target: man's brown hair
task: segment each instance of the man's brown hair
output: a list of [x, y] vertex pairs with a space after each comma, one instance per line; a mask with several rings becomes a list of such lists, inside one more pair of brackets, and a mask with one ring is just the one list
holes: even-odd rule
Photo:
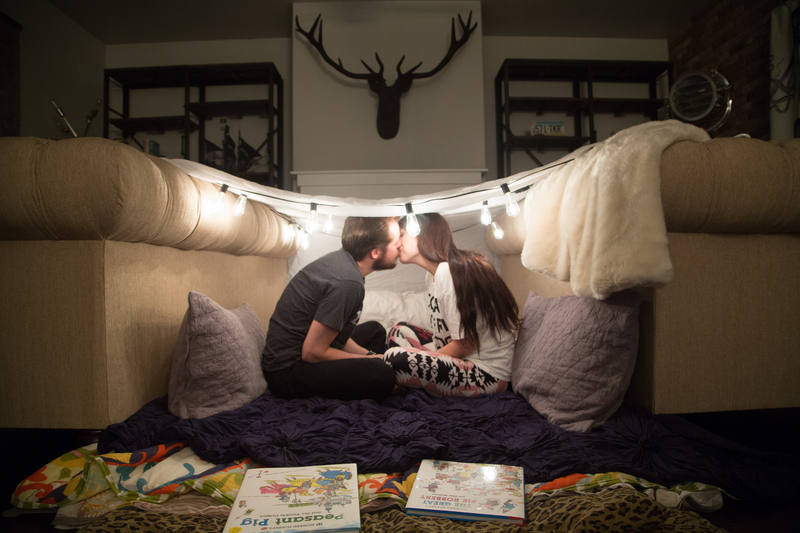
[[392, 221], [397, 221], [397, 217], [347, 217], [344, 223], [342, 238], [342, 247], [357, 261], [363, 260], [374, 249], [384, 250], [391, 241], [391, 236], [389, 232], [389, 226]]

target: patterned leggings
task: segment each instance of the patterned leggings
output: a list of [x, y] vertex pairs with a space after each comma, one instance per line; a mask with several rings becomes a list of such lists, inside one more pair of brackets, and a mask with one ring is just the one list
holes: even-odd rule
[[435, 352], [432, 332], [420, 327], [403, 322], [394, 325], [388, 334], [387, 347], [383, 360], [394, 369], [397, 385], [423, 389], [436, 396], [470, 396], [503, 392], [508, 388], [508, 382], [497, 379], [471, 362]]

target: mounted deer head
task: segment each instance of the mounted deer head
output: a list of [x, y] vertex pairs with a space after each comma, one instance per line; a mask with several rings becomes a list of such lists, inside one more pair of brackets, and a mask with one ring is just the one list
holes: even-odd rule
[[[317, 18], [308, 32], [304, 31], [298, 22], [300, 18], [296, 17], [296, 30], [308, 39], [311, 44], [318, 50], [322, 58], [337, 71], [350, 78], [367, 80], [369, 88], [378, 95], [378, 104], [377, 127], [379, 135], [385, 139], [391, 139], [396, 136], [399, 128], [400, 97], [411, 88], [413, 80], [427, 78], [432, 76], [444, 68], [459, 48], [463, 46], [477, 26], [477, 22], [471, 26], [471, 11], [465, 25], [459, 13], [458, 17], [462, 35], [460, 39], [456, 39], [455, 17], [451, 21], [451, 40], [449, 49], [444, 57], [436, 67], [426, 72], [415, 72], [422, 65], [422, 61], [405, 72], [400, 71], [405, 56], [401, 57], [397, 65], [398, 77], [392, 85], [387, 85], [383, 74], [384, 66], [376, 52], [375, 56], [380, 70], [376, 72], [362, 60], [361, 61], [368, 72], [360, 73], [350, 72], [344, 68], [341, 59], [336, 62], [331, 59], [326, 52], [323, 45], [321, 13]], [[319, 29], [317, 34], [317, 25]]]

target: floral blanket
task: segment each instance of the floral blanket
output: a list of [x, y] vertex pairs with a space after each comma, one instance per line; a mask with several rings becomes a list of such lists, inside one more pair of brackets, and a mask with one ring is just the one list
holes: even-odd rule
[[[188, 447], [180, 443], [169, 446], [159, 446], [131, 453], [98, 454], [95, 445], [74, 450], [48, 463], [20, 483], [12, 498], [12, 505], [26, 509], [59, 508], [55, 525], [76, 527], [83, 525], [118, 508], [132, 506], [144, 511], [227, 516], [241, 484], [246, 470], [255, 466], [250, 458], [222, 466], [204, 461]], [[590, 494], [616, 486], [631, 488], [667, 507], [682, 507], [707, 511], [718, 509], [722, 504], [722, 493], [715, 487], [698, 483], [666, 487], [623, 473], [614, 472], [601, 474], [575, 474], [547, 482], [526, 485], [526, 501], [530, 503], [568, 494]], [[404, 509], [416, 476], [419, 464], [403, 472], [358, 475], [361, 513], [375, 512], [390, 508]]]

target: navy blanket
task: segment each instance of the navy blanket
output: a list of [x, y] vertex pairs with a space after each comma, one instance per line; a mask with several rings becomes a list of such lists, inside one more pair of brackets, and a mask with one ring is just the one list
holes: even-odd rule
[[302, 400], [282, 400], [267, 393], [243, 407], [200, 419], [180, 419], [169, 413], [166, 397], [153, 400], [124, 422], [109, 426], [99, 437], [99, 453], [128, 452], [176, 441], [186, 441], [202, 459], [218, 464], [248, 457], [264, 466], [291, 466], [355, 462], [360, 473], [387, 473], [404, 471], [426, 457], [465, 462], [497, 463], [523, 466], [526, 483], [547, 481], [573, 473], [625, 472], [665, 486], [692, 481], [715, 485], [735, 497], [777, 503], [800, 497], [800, 490], [794, 481], [800, 477], [800, 458], [774, 453], [759, 452], [722, 439], [674, 415], [650, 415], [625, 404], [605, 425], [587, 434], [565, 431], [547, 422], [521, 397], [512, 392], [469, 398], [435, 398], [418, 389], [392, 396], [380, 404], [371, 400], [343, 401], [314, 398]]

